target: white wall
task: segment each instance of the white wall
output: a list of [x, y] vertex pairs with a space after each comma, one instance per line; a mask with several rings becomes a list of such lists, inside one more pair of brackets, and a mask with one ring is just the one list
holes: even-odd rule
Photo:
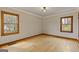
[[[78, 36], [78, 15], [77, 11], [72, 12], [74, 11], [70, 12], [66, 12], [57, 14], [59, 15], [54, 15], [46, 17], [43, 19], [43, 29], [44, 33], [55, 35], [66, 37], [73, 38], [77, 38]], [[73, 16], [73, 33], [70, 33], [60, 32], [60, 17], [65, 17], [66, 16]]]
[[[2, 36], [0, 35], [0, 44], [1, 44], [12, 41], [23, 38], [35, 35], [42, 33], [42, 28], [41, 30], [42, 24], [41, 25], [42, 22], [41, 17], [36, 16], [26, 13], [15, 10], [7, 8], [0, 8], [0, 12], [2, 11], [6, 11], [14, 13], [19, 14], [19, 23], [20, 21], [19, 25], [20, 23], [19, 27], [20, 26], [19, 30], [20, 28], [20, 33], [19, 34], [15, 34], [6, 36]], [[1, 35], [1, 18], [0, 19], [0, 33]], [[1, 13], [0, 14], [1, 17]]]

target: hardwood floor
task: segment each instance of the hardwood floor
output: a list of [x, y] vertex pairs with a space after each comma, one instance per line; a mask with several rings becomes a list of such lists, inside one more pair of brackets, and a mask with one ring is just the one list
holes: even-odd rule
[[44, 35], [40, 35], [32, 38], [28, 38], [28, 40], [21, 41], [15, 44], [8, 46], [8, 45], [1, 47], [4, 49], [8, 49], [9, 52], [78, 52], [79, 50], [79, 42], [74, 40], [67, 39], [54, 37], [52, 36]]

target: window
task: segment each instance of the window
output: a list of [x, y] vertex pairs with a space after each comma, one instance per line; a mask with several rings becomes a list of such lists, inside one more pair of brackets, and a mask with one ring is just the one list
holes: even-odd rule
[[60, 22], [60, 31], [63, 32], [68, 32], [72, 33], [73, 31], [73, 16], [68, 16], [66, 17], [61, 17]]
[[1, 11], [1, 35], [4, 36], [2, 35], [7, 35], [19, 33], [19, 15], [17, 14], [6, 12], [5, 11]]

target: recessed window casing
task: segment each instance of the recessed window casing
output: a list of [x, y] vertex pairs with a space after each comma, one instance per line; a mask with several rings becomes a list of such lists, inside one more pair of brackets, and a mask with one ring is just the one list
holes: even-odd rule
[[72, 33], [73, 31], [73, 16], [68, 16], [64, 17], [61, 17], [60, 22], [60, 32], [67, 32]]
[[1, 34], [2, 36], [7, 35], [15, 34], [19, 33], [19, 15], [17, 14], [12, 13], [3, 11], [1, 11]]

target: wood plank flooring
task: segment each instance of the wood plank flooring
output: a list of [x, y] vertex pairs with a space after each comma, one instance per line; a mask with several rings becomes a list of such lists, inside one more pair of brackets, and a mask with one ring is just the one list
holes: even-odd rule
[[9, 52], [78, 52], [79, 50], [79, 42], [78, 42], [74, 40], [67, 39], [54, 37], [52, 36], [44, 35], [41, 35], [31, 38], [28, 39], [17, 43], [9, 46], [5, 45], [7, 46], [1, 47], [4, 49], [8, 49]]

